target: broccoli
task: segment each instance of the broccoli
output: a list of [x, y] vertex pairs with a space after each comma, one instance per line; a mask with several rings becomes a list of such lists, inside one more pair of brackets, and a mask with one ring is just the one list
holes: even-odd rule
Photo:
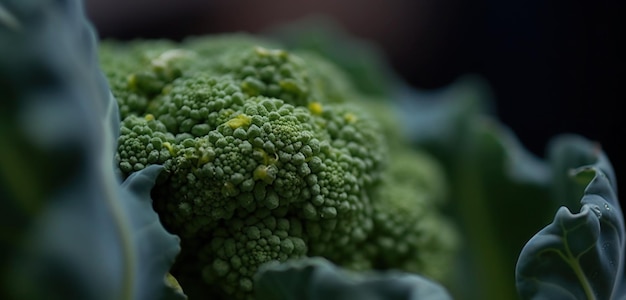
[[199, 37], [179, 43], [146, 40], [129, 43], [103, 42], [100, 51], [101, 62], [119, 104], [122, 119], [117, 156], [120, 171], [126, 176], [153, 164], [163, 165], [164, 169], [153, 191], [154, 206], [167, 229], [180, 236], [183, 250], [173, 271], [185, 289], [185, 277], [202, 277], [207, 287], [221, 292], [227, 298], [252, 299], [253, 276], [260, 265], [272, 261], [283, 261], [306, 256], [322, 256], [342, 266], [357, 270], [394, 268], [416, 272], [438, 279], [446, 279], [440, 262], [451, 259], [455, 244], [455, 232], [437, 209], [445, 194], [445, 181], [435, 161], [397, 141], [390, 147], [389, 139], [399, 140], [401, 135], [385, 136], [397, 125], [381, 119], [383, 113], [365, 104], [371, 97], [357, 92], [340, 70], [316, 55], [285, 50], [269, 42], [243, 35], [228, 35], [213, 37]]

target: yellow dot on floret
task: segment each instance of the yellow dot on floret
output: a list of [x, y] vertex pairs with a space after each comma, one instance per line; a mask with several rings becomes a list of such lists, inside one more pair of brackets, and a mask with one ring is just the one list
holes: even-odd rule
[[164, 147], [168, 150], [171, 155], [175, 155], [176, 154], [174, 149], [170, 143], [169, 142], [165, 142], [161, 144], [164, 146], [162, 147]]
[[136, 74], [130, 74], [127, 78], [128, 87], [132, 89], [136, 89], [138, 84], [138, 80]]
[[183, 58], [191, 58], [195, 56], [194, 52], [181, 49], [172, 49], [166, 51], [162, 53], [151, 61], [152, 66], [155, 70], [167, 68], [172, 61], [177, 60]]
[[321, 103], [317, 102], [310, 102], [308, 106], [310, 112], [315, 115], [321, 115], [323, 111], [323, 108]]
[[263, 165], [259, 165], [254, 171], [253, 174], [253, 179], [256, 180], [260, 180], [264, 179], [268, 176], [267, 173], [267, 166]]
[[275, 50], [274, 53], [277, 56], [282, 59], [284, 59], [288, 57], [288, 53], [287, 51], [278, 49], [279, 50]]
[[253, 179], [256, 181], [261, 180], [267, 184], [271, 184], [274, 180], [276, 175], [276, 169], [271, 166], [263, 165], [259, 165], [253, 172]]
[[355, 115], [351, 113], [346, 113], [344, 116], [344, 118], [346, 122], [351, 124], [354, 123], [358, 120], [358, 117]]
[[267, 49], [263, 47], [257, 46], [256, 48], [255, 46], [255, 51], [258, 55], [263, 56], [268, 56], [270, 53], [271, 52]]
[[197, 163], [197, 167], [199, 167], [212, 161], [214, 157], [213, 156], [210, 151], [202, 151]]
[[148, 114], [146, 115], [145, 116], [145, 120], [148, 121], [153, 121], [155, 118], [153, 114]]
[[244, 114], [241, 114], [226, 122], [226, 126], [227, 125], [233, 129], [235, 129], [243, 126], [247, 126], [251, 124], [251, 122], [252, 118]]
[[286, 58], [288, 55], [287, 51], [281, 50], [282, 49], [271, 50], [260, 46], [256, 46], [258, 47], [255, 47], [255, 53], [258, 55], [263, 57], [273, 55], [282, 58]]
[[302, 94], [304, 91], [300, 85], [295, 81], [290, 79], [286, 80], [283, 80], [279, 81], [279, 85], [283, 90], [294, 93], [298, 94]]

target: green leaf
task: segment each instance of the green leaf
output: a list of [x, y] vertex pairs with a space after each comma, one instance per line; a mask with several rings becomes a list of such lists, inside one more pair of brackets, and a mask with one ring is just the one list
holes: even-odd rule
[[262, 266], [255, 277], [255, 295], [257, 300], [325, 300], [329, 299], [338, 300], [358, 299], [365, 300], [448, 300], [452, 299], [444, 288], [436, 283], [417, 275], [391, 271], [375, 273], [357, 273], [341, 269], [325, 259], [315, 257], [305, 259], [290, 261], [283, 263], [270, 263]]
[[0, 115], [0, 197], [0, 298], [5, 299], [183, 299], [184, 295], [166, 283], [166, 275], [179, 250], [178, 238], [165, 231], [151, 205], [150, 191], [161, 168], [156, 165], [130, 177], [121, 185], [115, 173], [113, 157], [119, 128], [117, 105], [97, 64], [95, 35], [84, 14], [81, 2], [72, 0], [3, 0], [0, 4]]
[[579, 182], [594, 174], [584, 191], [579, 212], [574, 213], [567, 207], [560, 207], [551, 223], [530, 239], [520, 254], [516, 269], [516, 282], [520, 296], [524, 299], [617, 299], [624, 296], [624, 241], [625, 237], [624, 220], [617, 196], [615, 177], [610, 162], [597, 145], [579, 138], [560, 139], [560, 148], [569, 150], [573, 157], [583, 157], [586, 161], [591, 155], [596, 159], [593, 163], [576, 168], [572, 173], [574, 181]]
[[567, 207], [578, 207], [582, 196], [586, 187], [596, 174], [592, 169], [588, 169], [584, 171], [575, 171], [578, 167], [596, 163], [600, 145], [594, 145], [584, 138], [580, 136], [568, 134], [556, 137], [551, 140], [548, 147], [548, 156], [554, 172], [552, 187], [554, 202]]
[[547, 223], [552, 216], [552, 208], [559, 207], [551, 201], [552, 170], [550, 165], [528, 152], [509, 129], [489, 113], [491, 96], [488, 85], [479, 77], [467, 75], [444, 89], [433, 91], [403, 90], [399, 95], [398, 110], [404, 114], [407, 133], [416, 146], [426, 150], [439, 160], [445, 169], [451, 193], [449, 212], [457, 222], [462, 232], [464, 249], [455, 266], [458, 276], [456, 283], [450, 287], [451, 294], [459, 298], [499, 300], [516, 298], [513, 268], [520, 250], [530, 237]]
[[156, 214], [152, 209], [149, 193], [162, 166], [151, 166], [127, 178], [115, 197], [107, 199], [95, 196], [94, 192], [105, 192], [91, 179], [78, 182], [66, 192], [49, 199], [54, 202], [38, 216], [22, 243], [20, 254], [14, 255], [6, 274], [12, 295], [18, 299], [158, 299], [166, 292], [170, 293], [165, 282], [169, 268], [179, 250], [177, 237], [167, 233], [161, 225]]
[[122, 193], [122, 211], [129, 215], [125, 216], [131, 221], [127, 230], [127, 245], [126, 271], [135, 276], [129, 276], [127, 284], [135, 284], [128, 287], [133, 290], [131, 299], [186, 299], [177, 286], [172, 286], [169, 273], [170, 266], [174, 263], [174, 259], [180, 250], [178, 237], [167, 232], [159, 221], [159, 217], [153, 209], [150, 194], [156, 180], [163, 167], [156, 165], [151, 165], [140, 171], [134, 173], [125, 180], [121, 187]]

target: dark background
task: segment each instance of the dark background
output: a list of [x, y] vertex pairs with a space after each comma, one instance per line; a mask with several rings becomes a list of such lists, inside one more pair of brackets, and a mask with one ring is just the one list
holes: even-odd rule
[[442, 87], [464, 74], [480, 74], [492, 86], [498, 118], [513, 130], [528, 149], [542, 157], [548, 140], [559, 133], [577, 133], [598, 142], [609, 156], [615, 168], [621, 189], [626, 187], [626, 155], [623, 147], [625, 110], [621, 107], [625, 96], [623, 84], [625, 78], [624, 67], [624, 1], [486, 0], [347, 0], [343, 1], [323, 0], [276, 0], [272, 1], [252, 0], [209, 1], [179, 0], [86, 0], [86, 9], [102, 38], [130, 39], [139, 37], [180, 39], [188, 35], [236, 31], [261, 32], [272, 26], [291, 21], [313, 14], [322, 14], [332, 17], [353, 35], [373, 41], [379, 45], [398, 74], [413, 86], [423, 89]]

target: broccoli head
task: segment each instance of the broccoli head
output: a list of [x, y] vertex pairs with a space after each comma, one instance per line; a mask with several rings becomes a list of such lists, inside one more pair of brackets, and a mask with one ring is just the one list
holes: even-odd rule
[[228, 298], [247, 299], [252, 297], [252, 277], [261, 264], [308, 256], [323, 256], [338, 264], [354, 269], [389, 268], [405, 269], [439, 278], [439, 265], [430, 266], [428, 256], [450, 259], [455, 233], [440, 235], [437, 226], [445, 223], [436, 209], [444, 181], [435, 162], [420, 156], [394, 154], [397, 150], [390, 150], [385, 132], [389, 130], [375, 112], [360, 103], [367, 98], [349, 87], [349, 79], [322, 59], [311, 55], [299, 55], [248, 36], [227, 36], [196, 38], [179, 44], [161, 41], [143, 41], [126, 44], [103, 42], [101, 48], [102, 64], [120, 106], [122, 121], [117, 156], [120, 171], [127, 176], [152, 164], [164, 165], [165, 169], [153, 191], [154, 206], [165, 226], [181, 237], [183, 251], [173, 271], [185, 288], [185, 276], [202, 277], [207, 285], [220, 291]]

